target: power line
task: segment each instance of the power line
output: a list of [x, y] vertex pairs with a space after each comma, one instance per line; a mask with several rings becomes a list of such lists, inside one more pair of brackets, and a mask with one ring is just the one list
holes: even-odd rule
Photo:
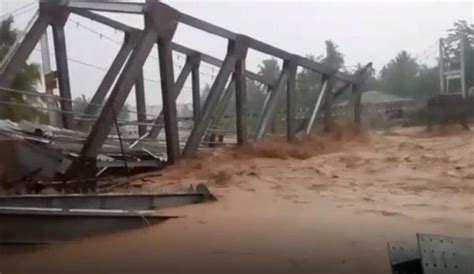
[[76, 26], [81, 27], [95, 34], [99, 35], [100, 38], [104, 38], [120, 46], [122, 43], [121, 42], [114, 39], [104, 34], [86, 26], [75, 20], [71, 19], [68, 19], [72, 22], [76, 24]]
[[[36, 3], [32, 2], [24, 5], [10, 12], [0, 15], [0, 21], [6, 19], [8, 17], [13, 16], [17, 16], [22, 14], [26, 12], [27, 11], [20, 11], [35, 4]], [[27, 10], [30, 11], [31, 9]], [[16, 13], [18, 14], [15, 14]]]
[[[72, 19], [68, 19], [72, 22], [75, 23], [77, 27], [82, 27], [82, 28], [91, 32], [97, 35], [101, 38], [104, 38], [118, 45], [122, 45], [122, 42], [118, 41], [115, 39], [101, 32], [95, 30], [83, 24], [82, 23]], [[208, 69], [214, 72], [215, 68], [213, 66], [206, 64], [201, 64], [203, 67]], [[185, 56], [187, 55], [179, 53], [174, 52], [175, 56], [179, 60]], [[150, 57], [158, 61], [158, 57], [151, 54], [150, 53]], [[183, 67], [183, 64], [175, 64], [176, 66]], [[214, 74], [208, 73], [206, 74], [215, 77], [216, 75]], [[205, 74], [207, 73], [202, 73]]]
[[[68, 60], [75, 63], [92, 68], [106, 72], [107, 70], [107, 68], [102, 67], [89, 63], [82, 61], [69, 57], [68, 56]], [[144, 77], [144, 79], [150, 82], [159, 83], [161, 83], [161, 81], [152, 79], [147, 77]], [[33, 50], [40, 52], [41, 52], [41, 50], [36, 48]], [[184, 86], [184, 87], [189, 88], [191, 89], [192, 88], [188, 86]]]

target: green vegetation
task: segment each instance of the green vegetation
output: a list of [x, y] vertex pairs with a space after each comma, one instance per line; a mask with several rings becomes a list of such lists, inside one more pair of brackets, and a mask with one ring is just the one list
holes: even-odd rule
[[[6, 117], [0, 117], [16, 121], [24, 120], [44, 122], [47, 121], [47, 115], [43, 112], [37, 109], [20, 105], [31, 105], [37, 103], [38, 101], [37, 97], [24, 95], [20, 93], [12, 92], [8, 92], [8, 101], [14, 104], [1, 106], [7, 108]], [[13, 89], [32, 92], [36, 92], [36, 87], [40, 79], [40, 74], [38, 65], [33, 63], [29, 64], [25, 63], [18, 74], [17, 74], [11, 87]], [[14, 43], [18, 35], [18, 31], [12, 28], [13, 18], [10, 17], [0, 22], [0, 60], [3, 60], [9, 49]], [[4, 93], [8, 91], [0, 91]]]
[[[423, 104], [430, 97], [439, 93], [439, 75], [438, 66], [430, 67], [420, 62], [405, 50], [401, 50], [394, 58], [384, 65], [378, 74], [373, 68], [369, 72], [368, 78], [365, 84], [364, 90], [374, 90], [408, 99], [412, 99]], [[297, 90], [298, 105], [304, 109], [311, 108], [322, 82], [321, 75], [310, 70], [303, 69], [297, 73]], [[460, 20], [454, 24], [453, 28], [447, 31], [448, 36], [463, 36], [465, 40], [466, 50], [465, 58], [466, 68], [467, 88], [474, 87], [474, 25], [470, 25], [465, 21]], [[317, 57], [307, 54], [307, 58], [323, 63], [331, 67], [344, 70], [344, 56], [333, 41], [327, 40], [326, 45], [326, 55]], [[267, 92], [266, 87], [249, 80], [247, 98], [249, 102], [247, 110], [249, 114], [260, 114], [264, 99]], [[281, 69], [277, 59], [264, 59], [259, 67], [258, 74], [275, 81], [279, 76]], [[448, 51], [449, 58], [448, 67], [459, 70], [459, 43]], [[285, 117], [286, 105], [282, 101], [276, 119]], [[349, 99], [350, 93], [345, 91], [338, 101], [340, 102]], [[233, 101], [228, 107], [227, 113], [232, 115], [235, 110]], [[233, 121], [226, 121], [225, 124], [232, 128]], [[359, 69], [363, 66], [358, 64]]]

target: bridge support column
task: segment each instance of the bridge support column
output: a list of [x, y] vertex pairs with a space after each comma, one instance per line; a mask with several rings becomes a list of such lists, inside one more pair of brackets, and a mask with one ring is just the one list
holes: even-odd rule
[[361, 101], [361, 97], [362, 95], [359, 86], [355, 84], [353, 84], [352, 87], [352, 92], [354, 108], [354, 115], [353, 113], [354, 123], [358, 126], [360, 126], [361, 122], [361, 112], [362, 108]]
[[331, 77], [329, 77], [326, 89], [327, 89], [324, 95], [324, 130], [326, 131], [330, 130], [330, 128], [333, 122], [333, 116], [332, 118], [333, 112], [333, 104], [334, 98], [333, 85], [334, 79]]
[[64, 128], [71, 129], [73, 128], [74, 118], [72, 111], [72, 99], [70, 83], [65, 35], [64, 26], [70, 13], [61, 9], [52, 14], [53, 18], [52, 26], [53, 32], [53, 37], [56, 65], [56, 70], [58, 81], [60, 95], [63, 100], [60, 100], [62, 125]]
[[147, 121], [146, 108], [146, 104], [145, 91], [144, 82], [143, 69], [141, 69], [135, 82], [135, 88], [136, 106], [137, 116], [138, 128], [138, 132], [139, 138], [147, 133], [147, 127], [145, 124]]
[[246, 67], [246, 58], [248, 50], [248, 45], [241, 42], [241, 45], [236, 45], [236, 47], [240, 47], [238, 50], [238, 60], [236, 61], [234, 75], [235, 92], [236, 114], [236, 122], [237, 144], [242, 145], [248, 142], [247, 115], [247, 84], [245, 75]]
[[200, 112], [201, 101], [200, 94], [200, 76], [199, 72], [200, 62], [200, 56], [197, 57], [199, 57], [198, 61], [194, 65], [192, 69], [192, 90], [193, 110], [193, 119], [195, 125], [197, 123]]
[[287, 64], [289, 72], [287, 82], [287, 137], [288, 141], [293, 141], [296, 136], [295, 118], [296, 114], [296, 84], [297, 62], [297, 56], [293, 56], [291, 60], [289, 60]]

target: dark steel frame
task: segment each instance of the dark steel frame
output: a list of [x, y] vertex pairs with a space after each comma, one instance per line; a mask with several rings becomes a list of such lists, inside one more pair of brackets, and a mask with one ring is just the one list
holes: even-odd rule
[[[249, 141], [246, 117], [246, 79], [255, 80], [267, 86], [270, 92], [259, 119], [255, 141], [264, 137], [286, 90], [287, 122], [287, 136], [290, 141], [295, 138], [296, 98], [295, 86], [297, 68], [301, 67], [322, 74], [324, 80], [322, 89], [312, 111], [311, 122], [307, 124], [305, 132], [309, 134], [323, 101], [327, 124], [330, 120], [332, 99], [341, 94], [347, 87], [352, 86], [352, 92], [355, 97], [354, 118], [356, 122], [360, 121], [360, 88], [370, 64], [353, 75], [334, 70], [326, 65], [286, 51], [248, 36], [236, 33], [181, 12], [163, 3], [153, 0], [149, 0], [144, 3], [76, 1], [52, 1], [40, 0], [39, 15], [19, 46], [12, 49], [11, 57], [0, 71], [0, 86], [9, 87], [19, 70], [49, 25], [53, 28], [55, 52], [58, 66], [59, 85], [61, 97], [71, 99], [64, 27], [70, 12], [99, 22], [124, 32], [125, 36], [124, 42], [85, 111], [83, 116], [99, 114], [77, 160], [70, 167], [66, 178], [77, 177], [84, 167], [94, 166], [98, 154], [113, 126], [113, 113], [121, 110], [133, 86], [136, 90], [139, 133], [141, 137], [156, 138], [164, 127], [166, 136], [167, 158], [170, 164], [177, 162], [182, 157], [187, 157], [195, 153], [213, 120], [220, 119], [215, 115], [221, 115], [220, 105], [225, 104], [226, 85], [231, 77], [235, 87], [237, 144], [245, 144]], [[158, 45], [163, 109], [149, 130], [142, 122], [146, 121], [146, 111], [142, 67], [155, 43]], [[227, 56], [222, 61], [216, 58], [176, 43], [172, 41], [176, 30], [181, 23], [228, 40]], [[176, 100], [190, 73], [192, 77], [193, 111], [194, 127], [182, 151], [180, 151], [176, 107]], [[282, 72], [276, 82], [246, 70], [245, 64], [248, 49], [252, 49], [284, 60]], [[200, 91], [199, 67], [202, 61], [220, 68], [204, 105], [200, 105]], [[143, 31], [98, 14], [99, 11], [139, 14], [143, 14], [145, 22]], [[64, 101], [60, 108], [65, 111], [62, 117], [64, 128], [85, 127], [80, 121], [75, 125], [70, 111], [72, 106], [70, 101]], [[175, 82], [172, 55], [173, 51], [187, 55], [186, 63]], [[338, 81], [344, 83], [340, 88], [332, 89]]]

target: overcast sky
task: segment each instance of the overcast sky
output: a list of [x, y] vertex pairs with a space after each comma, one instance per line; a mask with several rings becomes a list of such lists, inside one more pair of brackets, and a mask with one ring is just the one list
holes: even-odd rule
[[[474, 1], [389, 1], [208, 1], [163, 1], [181, 11], [239, 33], [245, 34], [291, 52], [302, 55], [311, 54], [317, 56], [325, 54], [324, 41], [330, 39], [338, 45], [340, 51], [344, 53], [346, 66], [351, 69], [358, 63], [366, 63], [372, 61], [377, 71], [381, 68], [401, 50], [407, 50], [422, 63], [434, 65], [436, 61], [438, 39], [446, 35], [446, 30], [452, 26], [454, 22], [460, 19], [473, 23], [474, 11]], [[69, 61], [73, 96], [84, 94], [88, 97], [92, 95], [105, 72], [99, 68], [107, 68], [120, 46], [106, 37], [120, 42], [123, 36], [120, 32], [72, 14], [66, 27], [67, 43], [69, 58], [100, 67], [96, 68]], [[180, 25], [174, 41], [221, 58], [225, 56], [226, 40]], [[160, 85], [152, 80], [159, 80], [156, 49], [145, 65], [147, 105], [161, 104]], [[0, 0], [0, 14], [8, 13], [32, 1]], [[250, 70], [257, 71], [257, 65], [268, 56], [251, 51], [247, 63]], [[208, 66], [202, 66], [202, 84], [213, 81], [212, 74], [216, 74], [218, 70]], [[110, 16], [140, 27], [143, 19], [137, 16], [120, 15]], [[17, 28], [23, 27], [34, 11], [26, 11], [15, 18]], [[191, 102], [191, 93], [188, 82], [178, 101], [182, 103]], [[31, 61], [40, 62], [38, 49], [31, 56]], [[175, 60], [178, 65], [185, 61], [176, 55]], [[133, 91], [128, 102], [134, 104]], [[179, 73], [179, 65], [175, 66], [175, 75]], [[91, 31], [102, 33], [102, 37]], [[52, 51], [52, 61], [54, 66], [54, 56]]]

